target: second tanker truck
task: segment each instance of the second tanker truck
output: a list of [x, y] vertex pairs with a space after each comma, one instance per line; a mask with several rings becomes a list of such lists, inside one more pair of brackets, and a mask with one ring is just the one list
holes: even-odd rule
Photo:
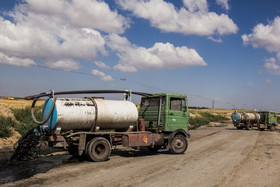
[[[190, 136], [188, 132], [189, 114], [186, 95], [166, 93], [150, 94], [137, 92], [109, 90], [103, 91], [96, 91], [91, 90], [87, 91], [53, 92], [40, 94], [26, 97], [26, 99], [34, 99], [31, 110], [34, 121], [39, 125], [39, 133], [43, 134], [51, 140], [51, 146], [57, 146], [63, 139], [64, 143], [63, 146], [67, 148], [70, 153], [79, 157], [85, 156], [92, 161], [103, 161], [108, 160], [113, 146], [121, 145], [125, 147], [132, 147], [137, 148], [142, 147], [146, 147], [152, 150], [157, 150], [161, 148], [168, 148], [172, 154], [181, 154], [185, 152], [188, 146], [187, 138]], [[57, 98], [57, 95], [82, 94], [92, 94], [94, 93], [124, 93], [126, 99], [122, 100], [106, 100], [102, 98], [89, 97], [83, 98]], [[49, 97], [44, 103], [42, 111], [42, 121], [37, 121], [34, 116], [33, 110], [36, 102], [39, 98], [45, 96]], [[137, 109], [136, 105], [127, 99], [132, 94], [137, 94], [142, 96], [139, 111]]]
[[257, 130], [262, 130], [267, 129], [273, 131], [276, 129], [277, 123], [277, 117], [275, 112], [271, 111], [260, 111], [256, 112], [256, 111], [252, 113], [248, 112], [239, 112], [235, 111], [231, 116], [232, 121], [236, 128], [238, 129], [242, 129], [244, 128], [248, 130], [253, 129], [253, 127], [257, 127], [259, 129]]

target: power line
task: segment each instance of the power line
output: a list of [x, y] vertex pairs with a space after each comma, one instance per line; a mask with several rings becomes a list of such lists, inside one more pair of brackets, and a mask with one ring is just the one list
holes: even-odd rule
[[[78, 71], [71, 70], [67, 70], [58, 68], [51, 67], [40, 65], [37, 65], [39, 64], [33, 66], [46, 69], [59, 71], [72, 73], [76, 74], [85, 75], [89, 76], [96, 77], [96, 76], [90, 73]], [[126, 81], [142, 86], [148, 88], [156, 90], [159, 90], [165, 92], [173, 92], [173, 91], [165, 89], [160, 88], [146, 84], [139, 82], [134, 80], [128, 79], [125, 78]], [[184, 93], [189, 96], [194, 96], [201, 99], [209, 101], [212, 101], [212, 109], [214, 106], [215, 99], [210, 98], [196, 94], [190, 94]], [[266, 110], [270, 110], [267, 107], [254, 105], [248, 105], [244, 104], [248, 107], [246, 108], [262, 108]], [[235, 108], [235, 104], [232, 103], [227, 101], [219, 101], [233, 106], [233, 108]], [[123, 81], [124, 78], [123, 77], [119, 77], [111, 76], [115, 79], [118, 79]], [[196, 104], [198, 104], [197, 102]]]

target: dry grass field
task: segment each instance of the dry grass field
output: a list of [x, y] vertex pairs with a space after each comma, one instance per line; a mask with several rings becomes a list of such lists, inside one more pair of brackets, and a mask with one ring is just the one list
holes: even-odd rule
[[[14, 100], [0, 99], [0, 106], [2, 106], [10, 108], [20, 108], [31, 107], [33, 101], [31, 100], [23, 100], [25, 99]], [[42, 106], [44, 102], [44, 100], [38, 100], [36, 104], [36, 106]]]

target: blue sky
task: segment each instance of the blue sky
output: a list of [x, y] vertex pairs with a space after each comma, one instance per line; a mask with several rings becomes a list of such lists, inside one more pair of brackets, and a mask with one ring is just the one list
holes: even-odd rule
[[[213, 99], [217, 108], [239, 108], [280, 111], [279, 93], [280, 89], [279, 81], [280, 71], [280, 2], [276, 0], [190, 0], [174, 1], [152, 0], [148, 1], [124, 0], [111, 1], [77, 0], [1, 0], [0, 7], [0, 95], [23, 96], [34, 94], [52, 89], [59, 91], [68, 90], [111, 89], [130, 89], [149, 93], [164, 92], [183, 93], [189, 95], [189, 105], [212, 107]], [[127, 79], [122, 83], [121, 78]]]

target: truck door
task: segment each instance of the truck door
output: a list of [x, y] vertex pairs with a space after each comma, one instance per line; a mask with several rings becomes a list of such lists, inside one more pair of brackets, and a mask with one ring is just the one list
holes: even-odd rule
[[187, 109], [186, 101], [185, 98], [180, 98], [170, 97], [169, 107], [167, 127], [166, 131], [173, 131], [177, 129], [183, 129], [187, 131], [188, 120], [189, 116]]

